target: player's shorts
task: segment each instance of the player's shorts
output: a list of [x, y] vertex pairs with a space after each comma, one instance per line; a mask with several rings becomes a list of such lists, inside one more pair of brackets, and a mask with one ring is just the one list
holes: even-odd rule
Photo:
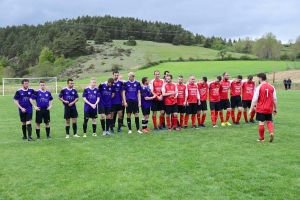
[[178, 113], [185, 114], [186, 112], [186, 107], [182, 105], [178, 105]]
[[49, 123], [50, 121], [50, 111], [46, 109], [48, 108], [41, 108], [40, 111], [36, 111], [36, 120], [35, 122], [39, 124], [41, 124], [44, 119], [44, 123]]
[[165, 111], [167, 115], [169, 115], [173, 113], [177, 113], [178, 112], [178, 108], [177, 104], [173, 104], [175, 105], [165, 105]]
[[197, 111], [206, 111], [207, 109], [207, 101], [201, 101], [201, 103], [202, 104], [198, 105]]
[[230, 103], [228, 99], [227, 100], [221, 99], [219, 105], [219, 110], [225, 110], [229, 108], [230, 108]]
[[266, 121], [272, 121], [272, 114], [266, 114], [260, 113], [256, 113], [256, 120], [259, 121], [263, 122]]
[[21, 113], [20, 116], [20, 121], [23, 122], [31, 121], [32, 119], [32, 113]]
[[187, 115], [192, 114], [197, 114], [197, 110], [198, 104], [196, 103], [189, 103], [189, 104], [186, 108], [186, 113]]
[[164, 101], [153, 100], [152, 104], [151, 111], [158, 111], [165, 110], [165, 108]]
[[242, 105], [241, 96], [232, 96], [231, 99], [231, 108], [242, 107]]
[[138, 102], [133, 100], [129, 100], [127, 101], [127, 105], [128, 105], [126, 109], [126, 113], [132, 113], [136, 114], [134, 113], [139, 113], [139, 111]]
[[124, 110], [123, 109], [123, 108], [122, 104], [112, 104], [111, 108], [111, 112], [115, 112], [113, 113], [120, 111]]
[[98, 106], [98, 114], [103, 114], [107, 115], [111, 114], [111, 107], [106, 107]]
[[150, 112], [151, 108], [150, 107], [148, 108], [142, 108], [142, 113], [145, 117], [145, 115], [150, 115]]
[[84, 118], [86, 119], [93, 118], [91, 119], [98, 118], [98, 116], [97, 112], [93, 112], [85, 111], [84, 114]]
[[68, 107], [70, 106], [65, 106], [64, 109], [64, 119], [77, 118], [78, 118], [78, 113], [76, 107], [75, 109], [73, 108]]
[[220, 102], [210, 102], [210, 110], [220, 111]]
[[251, 106], [252, 100], [242, 100], [242, 104], [243, 108], [250, 108]]

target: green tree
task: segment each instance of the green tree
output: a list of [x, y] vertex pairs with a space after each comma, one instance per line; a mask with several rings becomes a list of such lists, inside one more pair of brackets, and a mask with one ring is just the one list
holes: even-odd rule
[[172, 44], [175, 45], [180, 45], [180, 35], [178, 34], [177, 33], [173, 39], [173, 40]]
[[211, 46], [211, 39], [209, 38], [207, 38], [204, 44], [205, 49], [206, 48], [210, 48]]
[[103, 44], [106, 40], [106, 35], [104, 31], [100, 28], [99, 28], [96, 33], [94, 38], [95, 44]]
[[7, 58], [6, 57], [2, 57], [0, 61], [0, 66], [4, 67], [5, 69], [5, 67], [9, 66], [9, 62]]
[[217, 54], [216, 57], [221, 57], [222, 61], [224, 59], [227, 53], [227, 50], [225, 49], [220, 50]]
[[54, 64], [56, 67], [65, 65], [66, 61], [65, 56], [62, 54], [60, 57], [56, 58]]
[[50, 50], [48, 46], [47, 48], [46, 46], [44, 47], [43, 48], [39, 56], [39, 65], [47, 61], [51, 63], [53, 63], [55, 61], [55, 57], [54, 56], [53, 51]]
[[40, 64], [39, 64], [37, 72], [37, 76], [42, 77], [49, 77], [54, 76], [55, 73], [54, 72], [55, 68], [54, 70], [54, 65], [50, 62], [48, 61], [46, 61], [44, 62]]
[[137, 41], [136, 43], [134, 36], [130, 36], [129, 35], [128, 40], [129, 41], [125, 42], [125, 45], [130, 46], [136, 46], [137, 45]]

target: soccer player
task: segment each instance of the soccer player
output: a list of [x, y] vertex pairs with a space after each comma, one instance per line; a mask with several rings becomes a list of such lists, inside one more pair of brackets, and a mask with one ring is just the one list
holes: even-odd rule
[[59, 93], [58, 99], [63, 102], [64, 108], [64, 118], [66, 121], [66, 126], [65, 128], [66, 132], [66, 136], [67, 140], [70, 136], [69, 134], [70, 130], [70, 119], [72, 119], [72, 125], [74, 137], [79, 137], [81, 136], [77, 135], [77, 122], [78, 114], [76, 106], [75, 102], [76, 103], [79, 99], [79, 97], [77, 92], [75, 88], [74, 89], [74, 84], [73, 79], [68, 79], [67, 82], [67, 87], [61, 90], [60, 95]]
[[[158, 131], [159, 129], [164, 130], [166, 129], [163, 127], [164, 119], [164, 115], [165, 111], [162, 93], [162, 87], [164, 83], [164, 79], [160, 79], [160, 73], [157, 69], [155, 72], [154, 70], [154, 79], [151, 81], [150, 82], [149, 86], [151, 90], [155, 95], [156, 93], [156, 97], [153, 101], [153, 103], [151, 109], [153, 111], [152, 118], [154, 129], [154, 131]], [[157, 127], [157, 111], [160, 111], [159, 123], [159, 127]]]
[[166, 77], [170, 75], [170, 72], [168, 71], [164, 71], [164, 75], [163, 80], [165, 84], [166, 82]]
[[267, 82], [267, 78], [265, 73], [260, 73], [256, 76], [260, 79], [259, 80], [260, 85], [256, 88], [252, 101], [249, 113], [250, 115], [256, 103], [256, 120], [259, 121], [259, 132], [260, 138], [256, 141], [260, 142], [264, 142], [264, 126], [265, 122], [266, 122], [270, 135], [269, 142], [272, 142], [274, 139], [274, 126], [272, 122], [272, 113], [277, 115], [277, 100], [276, 91], [274, 87], [270, 84]]
[[165, 108], [166, 112], [166, 118], [168, 129], [169, 131], [173, 130], [171, 128], [171, 120], [170, 115], [172, 115], [172, 125], [174, 130], [179, 130], [179, 128], [177, 126], [178, 117], [177, 116], [178, 111], [177, 102], [177, 98], [178, 92], [176, 84], [172, 83], [172, 75], [168, 75], [167, 77], [166, 75], [166, 83], [163, 85], [162, 90], [162, 94], [165, 98], [164, 99]]
[[[247, 108], [250, 108], [251, 106], [251, 101], [252, 101], [255, 89], [256, 86], [254, 81], [253, 80], [253, 76], [249, 75], [246, 81], [242, 81], [242, 103], [244, 110], [243, 114], [244, 114], [245, 123], [248, 124], [248, 117]], [[255, 123], [254, 118], [255, 114], [255, 110], [252, 110], [250, 117], [250, 121], [251, 123]]]
[[[50, 91], [46, 90], [45, 85], [45, 81], [40, 81], [40, 89], [36, 91], [31, 95], [30, 102], [34, 107], [36, 111], [36, 130], [37, 140], [40, 140], [40, 124], [42, 123], [43, 119], [46, 127], [46, 133], [47, 139], [51, 139], [50, 134], [50, 109], [52, 108], [53, 102], [53, 98]], [[33, 100], [36, 100], [36, 106], [33, 101]]]
[[[200, 100], [201, 104], [199, 105], [197, 111], [198, 109], [197, 115], [198, 123], [198, 127], [207, 127], [204, 124], [206, 116], [207, 108], [207, 96], [208, 90], [207, 77], [203, 77], [201, 81], [198, 83], [197, 84], [200, 96]], [[202, 112], [202, 119], [201, 116], [201, 110]]]
[[192, 128], [196, 128], [195, 124], [198, 105], [202, 104], [201, 103], [200, 100], [200, 96], [197, 84], [195, 84], [195, 78], [194, 76], [190, 76], [188, 84], [186, 86], [186, 90], [185, 94], [186, 94], [185, 98], [186, 110], [185, 120], [185, 124], [184, 128], [186, 129], [188, 125], [189, 115], [193, 115], [191, 116], [192, 122]]
[[186, 86], [187, 85], [183, 84], [183, 76], [180, 75], [178, 78], [178, 82], [176, 86], [177, 86], [178, 93], [177, 97], [178, 113], [180, 113], [180, 122], [179, 127], [181, 128], [183, 127], [184, 119], [184, 115], [186, 112], [186, 105], [185, 101], [186, 91]]
[[87, 125], [90, 117], [92, 120], [92, 128], [93, 132], [92, 136], [97, 136], [96, 131], [97, 124], [96, 120], [98, 117], [97, 110], [97, 106], [100, 100], [100, 94], [98, 89], [96, 86], [96, 80], [93, 76], [90, 80], [90, 86], [85, 88], [83, 93], [82, 96], [85, 103], [84, 104], [84, 114], [83, 133], [83, 137], [87, 137], [86, 133], [87, 129]]
[[114, 85], [113, 83], [114, 91], [114, 96], [112, 99], [111, 115], [113, 116], [113, 125], [115, 124], [116, 120], [116, 115], [118, 115], [118, 125], [117, 130], [118, 132], [122, 132], [121, 127], [123, 123], [123, 119], [122, 121], [123, 116], [123, 112], [122, 97], [122, 92], [123, 82], [119, 80], [119, 73], [118, 71], [114, 71], [113, 73]]
[[[220, 112], [221, 126], [225, 126], [226, 125], [230, 126], [231, 125], [228, 121], [230, 118], [231, 114], [231, 110], [230, 103], [228, 97], [228, 92], [230, 88], [231, 83], [229, 80], [229, 74], [226, 72], [224, 72], [223, 75], [223, 79], [220, 83]], [[226, 115], [226, 119], [224, 122], [223, 111], [223, 110], [227, 110]]]
[[142, 133], [139, 129], [139, 108], [141, 105], [141, 96], [140, 89], [141, 91], [141, 86], [139, 82], [135, 80], [135, 76], [133, 72], [131, 72], [128, 74], [128, 78], [129, 80], [124, 83], [123, 86], [123, 99], [124, 105], [126, 108], [127, 118], [128, 130], [129, 128], [128, 134], [130, 134], [132, 133], [131, 122], [131, 114], [133, 113], [135, 117], [135, 121], [136, 127], [138, 133]]
[[147, 133], [151, 130], [147, 127], [148, 125], [148, 121], [152, 104], [152, 100], [156, 97], [155, 93], [153, 96], [153, 94], [148, 86], [149, 86], [149, 82], [147, 77], [143, 77], [142, 80], [142, 84], [143, 84], [141, 88], [141, 104], [143, 117], [142, 122], [142, 132]]
[[[111, 114], [112, 99], [114, 96], [114, 87], [113, 89], [114, 80], [113, 78], [109, 78], [106, 84], [105, 82], [100, 84], [99, 84], [98, 88], [100, 95], [100, 100], [98, 104], [98, 114], [101, 114], [101, 120], [100, 120], [103, 133], [103, 136], [108, 135], [111, 133], [114, 133], [113, 126], [113, 120]], [[110, 133], [109, 131], [110, 128]]]
[[209, 97], [210, 105], [211, 115], [212, 125], [214, 128], [217, 127], [216, 122], [218, 117], [218, 113], [220, 109], [220, 89], [221, 85], [220, 82], [222, 78], [220, 77], [222, 76], [217, 76], [215, 81], [208, 83], [209, 93]]
[[32, 137], [32, 128], [31, 124], [32, 116], [32, 106], [29, 100], [29, 99], [34, 92], [34, 90], [30, 88], [29, 87], [29, 81], [28, 79], [24, 79], [20, 82], [22, 83], [22, 88], [16, 91], [15, 95], [14, 96], [14, 104], [19, 108], [19, 112], [20, 118], [22, 125], [23, 138], [21, 139], [26, 140], [27, 138], [26, 130], [27, 128], [28, 136], [28, 141], [33, 141]]
[[[230, 92], [231, 100], [230, 98], [231, 106], [231, 115], [233, 124], [237, 125], [241, 125], [240, 124], [239, 122], [242, 114], [242, 103], [241, 99], [242, 81], [242, 76], [240, 75], [238, 75], [236, 79], [231, 82]], [[238, 113], [236, 119], [235, 116], [235, 110], [236, 106], [238, 109]]]
[[[122, 123], [121, 121], [122, 124], [121, 127], [126, 127], [124, 124], [124, 118], [125, 112], [125, 108], [123, 100], [123, 97], [122, 99], [122, 115], [121, 119]], [[118, 80], [122, 82], [123, 85], [125, 81], [124, 80], [123, 76], [121, 75], [120, 74]], [[122, 96], [122, 92], [121, 90], [121, 94]], [[122, 88], [123, 90], [123, 87]]]

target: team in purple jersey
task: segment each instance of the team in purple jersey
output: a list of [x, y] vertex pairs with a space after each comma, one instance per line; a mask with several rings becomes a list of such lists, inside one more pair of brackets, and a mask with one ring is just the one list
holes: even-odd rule
[[[53, 98], [50, 91], [49, 91], [45, 89], [45, 85], [46, 85], [44, 81], [40, 81], [40, 89], [36, 91], [31, 95], [30, 102], [34, 107], [36, 111], [36, 130], [37, 140], [40, 140], [40, 124], [44, 121], [46, 129], [46, 135], [48, 139], [51, 139], [50, 134], [50, 110], [52, 107], [53, 102]], [[36, 106], [33, 101], [34, 99], [36, 102]]]

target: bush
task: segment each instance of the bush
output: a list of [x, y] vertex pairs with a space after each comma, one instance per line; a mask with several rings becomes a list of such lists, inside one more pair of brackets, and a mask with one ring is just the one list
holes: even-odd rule
[[178, 60], [179, 61], [184, 61], [183, 57], [181, 55]]
[[190, 56], [189, 61], [194, 61], [195, 60], [192, 56], [191, 58]]
[[290, 59], [288, 55], [285, 53], [286, 54], [282, 54], [280, 57], [280, 60], [289, 60]]
[[123, 66], [119, 64], [112, 64], [111, 71], [117, 71], [122, 70]]
[[96, 68], [95, 67], [95, 65], [93, 64], [89, 64], [91, 65], [87, 68], [88, 70]]
[[249, 56], [245, 55], [244, 55], [240, 57], [240, 60], [251, 60], [251, 58]]

